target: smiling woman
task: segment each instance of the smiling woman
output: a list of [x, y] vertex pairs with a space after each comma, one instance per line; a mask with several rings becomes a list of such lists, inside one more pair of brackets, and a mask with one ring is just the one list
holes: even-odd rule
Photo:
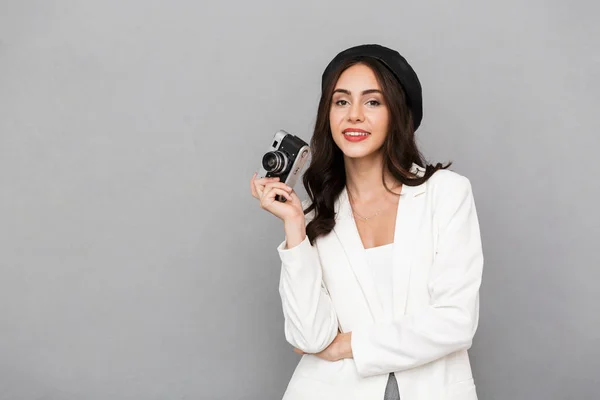
[[[315, 219], [306, 229], [311, 242], [320, 235], [329, 233], [333, 226], [335, 200], [347, 185], [352, 196], [355, 214], [368, 215], [369, 211], [392, 206], [398, 202], [398, 195], [390, 190], [405, 185], [411, 186], [423, 184], [438, 170], [448, 168], [451, 164], [426, 165], [415, 141], [415, 132], [421, 122], [422, 114], [421, 85], [415, 72], [401, 55], [395, 51], [378, 45], [354, 47], [338, 54], [327, 67], [322, 76], [322, 94], [318, 109], [316, 125], [311, 142], [312, 160], [302, 179], [312, 202], [308, 211], [315, 210]], [[359, 194], [355, 184], [350, 181], [354, 179], [366, 182], [381, 181], [386, 192], [375, 195], [374, 190]], [[413, 163], [426, 169], [422, 177], [411, 172]], [[375, 168], [367, 167], [365, 163], [375, 165]]]
[[[322, 76], [322, 93], [311, 143], [312, 161], [302, 179], [309, 199], [302, 203], [293, 189], [274, 179], [251, 179], [251, 191], [263, 208], [280, 218], [284, 223], [285, 239], [277, 249], [282, 263], [279, 288], [285, 320], [284, 331], [286, 339], [302, 357], [283, 396], [285, 400], [335, 399], [436, 400], [477, 400], [468, 354], [478, 324], [479, 296], [483, 265], [483, 258], [479, 227], [470, 181], [440, 164], [426, 165], [415, 143], [415, 132], [422, 119], [421, 85], [413, 69], [398, 52], [379, 45], [362, 45], [342, 51], [330, 62]], [[283, 193], [290, 201], [283, 203], [274, 198]]]
[[[366, 64], [355, 64], [344, 71], [338, 79], [333, 95], [329, 117], [333, 140], [345, 155], [351, 158], [360, 158], [381, 148], [386, 138], [388, 127], [388, 118], [389, 112], [383, 98], [383, 94], [375, 74]], [[361, 143], [360, 147], [346, 143]], [[365, 87], [370, 89], [360, 90]]]

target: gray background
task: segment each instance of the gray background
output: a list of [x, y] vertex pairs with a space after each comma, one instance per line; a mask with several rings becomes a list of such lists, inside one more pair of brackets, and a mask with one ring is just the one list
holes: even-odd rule
[[410, 60], [423, 82], [425, 117], [417, 137], [430, 162], [454, 160], [454, 170], [471, 178], [479, 213], [486, 259], [481, 299], [481, 323], [471, 354], [480, 400], [597, 399], [600, 337], [598, 225], [599, 65], [598, 3], [590, 1], [370, 1], [239, 2], [155, 1], [2, 1], [0, 10], [0, 399], [279, 399], [299, 358], [285, 341], [277, 286], [280, 266], [275, 248], [283, 238], [281, 221], [261, 210], [249, 193], [248, 182], [275, 130], [285, 129], [309, 140], [314, 123], [322, 69], [337, 52], [354, 44], [374, 42], [397, 48]]

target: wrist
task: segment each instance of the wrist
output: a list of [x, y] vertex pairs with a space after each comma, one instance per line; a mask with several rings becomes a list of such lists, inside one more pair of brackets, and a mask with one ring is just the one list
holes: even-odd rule
[[283, 220], [284, 224], [284, 226], [297, 227], [304, 227], [305, 225], [305, 217], [303, 214], [299, 214], [299, 215], [291, 217], [289, 217]]
[[296, 218], [284, 220], [284, 227], [287, 245], [287, 249], [292, 248], [303, 242], [306, 237], [306, 230], [304, 220], [304, 216], [301, 216], [301, 218]]
[[338, 352], [339, 350], [339, 357], [340, 359], [349, 358], [353, 358], [353, 356], [351, 344], [351, 336], [352, 332], [347, 332], [349, 333], [342, 333], [342, 340], [340, 340], [339, 345]]
[[352, 345], [351, 346], [352, 341], [351, 340], [352, 332], [348, 332], [347, 337], [347, 348], [346, 346], [347, 354], [346, 352], [347, 357], [345, 358], [353, 358]]

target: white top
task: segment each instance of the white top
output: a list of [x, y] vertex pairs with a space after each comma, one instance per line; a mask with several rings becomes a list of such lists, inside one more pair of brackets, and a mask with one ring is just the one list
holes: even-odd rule
[[393, 243], [368, 249], [365, 250], [368, 263], [372, 272], [376, 287], [377, 293], [383, 308], [385, 314], [390, 320], [393, 319], [393, 309], [392, 266]]

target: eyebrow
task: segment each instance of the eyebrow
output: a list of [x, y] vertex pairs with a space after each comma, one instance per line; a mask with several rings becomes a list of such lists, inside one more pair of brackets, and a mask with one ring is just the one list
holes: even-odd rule
[[[382, 94], [382, 92], [380, 90], [376, 89], [369, 89], [362, 91], [362, 93], [360, 94], [364, 95], [372, 93], [377, 93]], [[337, 92], [343, 93], [349, 95], [351, 95], [351, 93], [349, 90], [343, 89], [335, 89], [333, 93], [335, 94]]]

